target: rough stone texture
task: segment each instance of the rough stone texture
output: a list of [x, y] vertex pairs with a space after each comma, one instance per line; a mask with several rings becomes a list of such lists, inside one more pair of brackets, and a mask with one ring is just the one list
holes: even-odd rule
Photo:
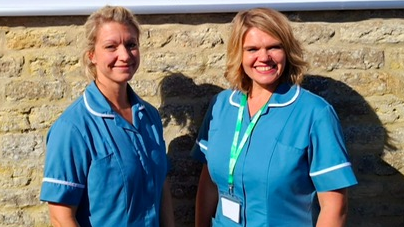
[[[348, 227], [404, 227], [404, 18], [404, 10], [346, 11], [288, 12], [296, 35], [306, 48], [305, 57], [312, 65], [303, 86], [323, 97], [334, 106], [340, 118], [354, 169], [360, 183], [350, 190]], [[80, 70], [81, 41], [83, 37], [82, 25], [86, 19], [82, 16], [60, 17], [0, 17], [0, 227], [41, 227], [50, 226], [46, 205], [38, 201], [45, 150], [45, 136], [50, 126], [67, 106], [80, 96], [87, 83]], [[234, 14], [216, 14], [139, 15], [142, 24], [141, 45], [142, 61], [138, 72], [130, 83], [140, 96], [149, 101], [159, 109], [165, 129], [164, 134], [172, 167], [169, 177], [172, 184], [171, 191], [174, 199], [176, 220], [179, 227], [192, 227], [194, 217], [194, 201], [201, 165], [188, 156], [211, 96], [228, 87], [224, 74], [226, 57], [225, 52], [230, 22]]]

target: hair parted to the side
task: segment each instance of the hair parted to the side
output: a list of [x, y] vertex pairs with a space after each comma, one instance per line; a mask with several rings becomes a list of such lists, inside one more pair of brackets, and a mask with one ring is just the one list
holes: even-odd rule
[[117, 22], [134, 28], [136, 32], [137, 36], [137, 41], [139, 41], [140, 31], [140, 27], [139, 23], [136, 18], [132, 13], [132, 12], [125, 8], [120, 6], [111, 6], [107, 5], [102, 8], [96, 11], [90, 15], [84, 25], [85, 33], [85, 40], [84, 47], [82, 55], [82, 63], [84, 68], [84, 72], [87, 77], [91, 80], [95, 80], [97, 76], [95, 66], [90, 60], [89, 55], [94, 51], [97, 38], [98, 32], [102, 24], [110, 22]]
[[303, 80], [305, 72], [308, 66], [307, 62], [303, 58], [303, 49], [299, 41], [295, 38], [287, 17], [278, 11], [267, 8], [255, 8], [248, 10], [239, 12], [234, 18], [232, 22], [232, 28], [227, 48], [227, 63], [225, 76], [230, 83], [232, 87], [246, 93], [250, 91], [252, 84], [251, 79], [246, 75], [242, 66], [243, 48], [243, 44], [245, 36], [248, 30], [254, 27], [270, 35], [280, 41], [286, 55], [287, 63], [280, 80], [294, 84], [301, 84]]

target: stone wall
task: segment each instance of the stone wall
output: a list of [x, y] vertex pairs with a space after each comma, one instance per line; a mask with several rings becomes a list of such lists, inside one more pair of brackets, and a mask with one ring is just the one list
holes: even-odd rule
[[[285, 12], [291, 20], [297, 36], [304, 44], [311, 67], [304, 86], [327, 99], [336, 109], [341, 119], [353, 165], [360, 184], [350, 189], [348, 226], [363, 227], [404, 227], [404, 10], [371, 11]], [[44, 138], [49, 127], [66, 107], [81, 94], [87, 83], [80, 71], [79, 60], [85, 17], [79, 16], [66, 17], [0, 17], [0, 227], [38, 227], [49, 226], [46, 206], [38, 200], [42, 174], [44, 152]], [[229, 86], [223, 77], [226, 44], [230, 22], [234, 14], [144, 15], [138, 16], [144, 28], [141, 40], [142, 64], [131, 84], [140, 95], [160, 109], [163, 120], [167, 146], [172, 165], [170, 176], [175, 204], [177, 227], [193, 227], [194, 199], [201, 165], [189, 159], [189, 152], [210, 98], [215, 94]]]

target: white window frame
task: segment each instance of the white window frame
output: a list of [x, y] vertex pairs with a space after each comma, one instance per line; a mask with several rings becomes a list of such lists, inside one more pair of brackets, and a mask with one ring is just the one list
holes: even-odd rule
[[66, 1], [58, 0], [0, 0], [0, 16], [49, 16], [53, 15], [57, 16], [66, 15], [87, 15], [99, 8], [105, 5], [119, 5], [127, 7], [136, 14], [168, 14], [191, 13], [235, 12], [249, 8], [258, 7], [269, 7], [281, 11], [306, 11], [329, 10], [349, 10], [372, 9], [404, 9], [404, 0], [70, 0]]

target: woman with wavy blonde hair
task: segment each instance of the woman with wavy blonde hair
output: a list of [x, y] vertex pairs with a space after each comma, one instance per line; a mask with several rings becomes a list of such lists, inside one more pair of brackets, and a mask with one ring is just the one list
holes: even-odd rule
[[[196, 201], [196, 227], [277, 226], [310, 227], [315, 226], [340, 227], [344, 226], [347, 209], [347, 188], [357, 183], [349, 161], [339, 120], [332, 106], [320, 97], [300, 87], [307, 65], [303, 58], [303, 51], [301, 45], [294, 36], [288, 20], [283, 14], [271, 9], [257, 8], [237, 13], [232, 23], [232, 29], [228, 44], [226, 76], [233, 88], [220, 92], [212, 101], [199, 132], [197, 142], [192, 151], [194, 157], [204, 163], [200, 177]], [[320, 212], [317, 216], [316, 204], [320, 205]]]

